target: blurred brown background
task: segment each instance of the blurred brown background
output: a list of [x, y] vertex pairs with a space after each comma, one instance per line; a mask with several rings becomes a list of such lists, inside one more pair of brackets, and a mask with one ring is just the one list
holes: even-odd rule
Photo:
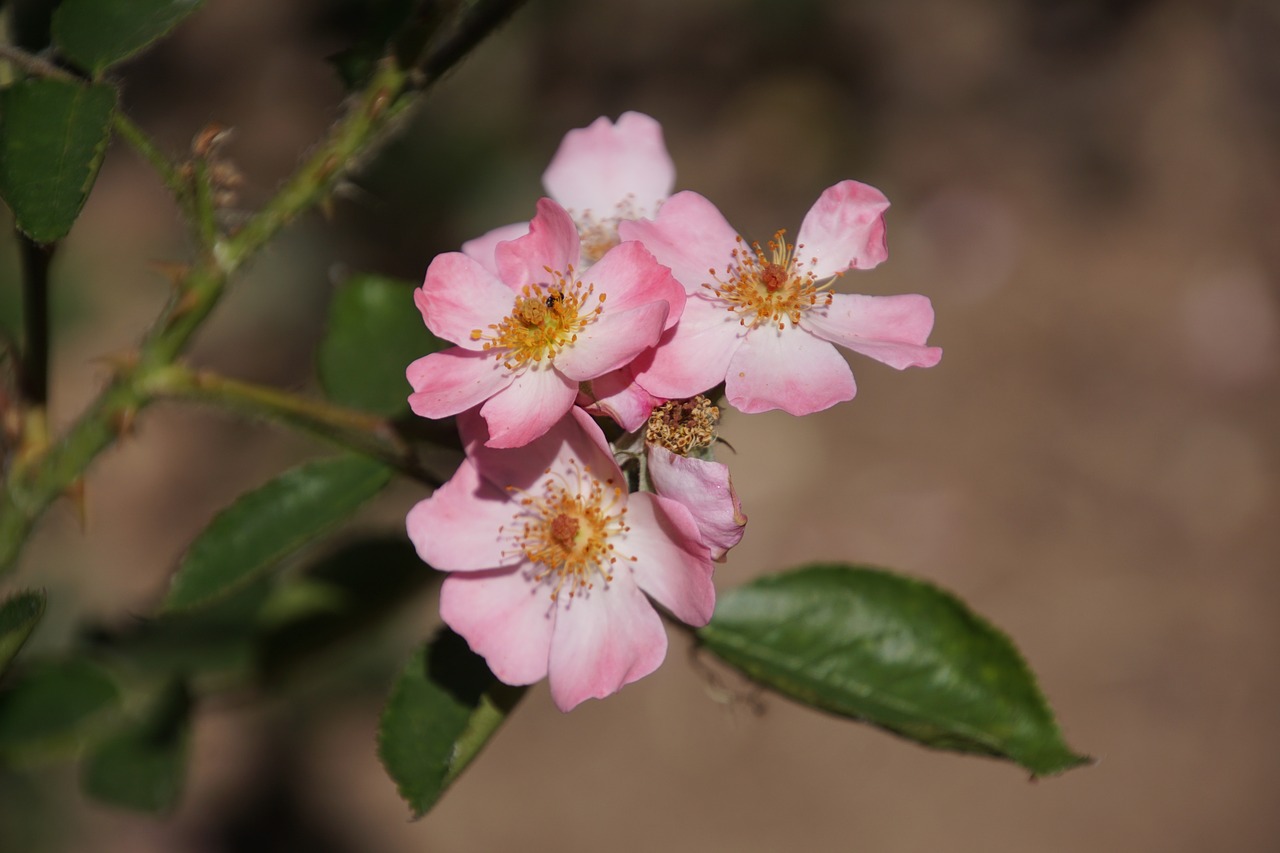
[[[720, 587], [818, 558], [893, 566], [951, 588], [1012, 635], [1036, 671], [1073, 747], [1100, 758], [1098, 765], [1033, 784], [1014, 766], [935, 752], [771, 698], [756, 715], [742, 683], [727, 704], [674, 640], [666, 667], [614, 697], [561, 716], [540, 686], [430, 817], [414, 824], [374, 757], [374, 724], [393, 671], [436, 621], [432, 600], [417, 601], [369, 645], [331, 658], [340, 686], [319, 677], [288, 699], [201, 712], [186, 804], [167, 822], [108, 811], [80, 799], [71, 768], [42, 775], [25, 795], [57, 817], [58, 832], [23, 849], [118, 851], [897, 851], [1267, 851], [1280, 849], [1277, 623], [1280, 314], [1280, 9], [1272, 2], [1167, 3], [1048, 0], [750, 0], [656, 0], [643, 4], [535, 0], [442, 86], [378, 161], [352, 182], [331, 221], [310, 217], [261, 257], [200, 338], [191, 361], [241, 377], [305, 390], [332, 282], [354, 268], [418, 279], [432, 257], [495, 225], [531, 216], [542, 171], [565, 130], [635, 108], [663, 122], [682, 188], [703, 191], [748, 236], [794, 227], [824, 187], [852, 176], [890, 196], [888, 264], [844, 279], [846, 289], [878, 294], [924, 292], [935, 302], [941, 366], [902, 374], [854, 356], [858, 399], [814, 417], [728, 416], [722, 432], [738, 451], [726, 455], [750, 521], [745, 541], [717, 573]], [[63, 506], [50, 513], [16, 582], [49, 586], [53, 603], [35, 650], [56, 651], [81, 620], [148, 611], [186, 543], [233, 496], [316, 447], [266, 427], [167, 405], [147, 412], [135, 440], [104, 457], [92, 472], [87, 535]], [[342, 48], [357, 2], [212, 0], [168, 42], [125, 68], [124, 106], [169, 150], [177, 153], [210, 120], [236, 129], [228, 151], [247, 177], [239, 204], [258, 205], [335, 115], [342, 92], [323, 58]], [[68, 422], [101, 381], [93, 359], [132, 345], [166, 291], [148, 259], [182, 257], [181, 230], [161, 188], [130, 152], [118, 145], [55, 270], [62, 294], [54, 415]], [[394, 530], [420, 491], [402, 484], [361, 519], [367, 527]]]

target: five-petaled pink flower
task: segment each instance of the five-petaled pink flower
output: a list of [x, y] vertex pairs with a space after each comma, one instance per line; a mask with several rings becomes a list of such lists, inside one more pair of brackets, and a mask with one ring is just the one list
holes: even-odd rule
[[601, 431], [588, 414], [576, 408], [541, 437], [516, 451], [487, 447], [484, 423], [471, 412], [458, 419], [468, 456], [452, 478], [408, 514], [408, 533], [424, 562], [450, 573], [441, 590], [441, 618], [482, 656], [497, 677], [508, 684], [531, 684], [547, 676], [555, 704], [566, 712], [587, 698], [603, 698], [655, 670], [665, 657], [667, 639], [661, 620], [646, 594], [683, 622], [700, 627], [709, 621], [714, 605], [711, 556], [688, 509], [677, 501], [644, 492], [630, 494]]
[[794, 415], [809, 414], [854, 397], [857, 389], [850, 369], [834, 343], [898, 368], [935, 366], [942, 350], [925, 345], [935, 316], [928, 298], [919, 295], [869, 296], [835, 293], [830, 289], [834, 279], [849, 269], [870, 269], [887, 258], [883, 213], [889, 203], [877, 189], [854, 181], [845, 181], [825, 190], [804, 219], [793, 245], [779, 232], [767, 247], [747, 246], [712, 203], [696, 193], [680, 192], [666, 201], [654, 220], [623, 221], [618, 230], [624, 240], [639, 240], [673, 271], [690, 296], [679, 323], [637, 369], [637, 383], [656, 396], [681, 399], [707, 390], [724, 381], [727, 401], [741, 411], [751, 413], [780, 408]]
[[468, 256], [457, 252], [437, 255], [414, 299], [432, 333], [458, 346], [420, 358], [408, 367], [407, 377], [414, 390], [408, 399], [414, 412], [429, 418], [449, 417], [481, 404], [493, 447], [519, 447], [543, 434], [572, 408], [581, 383], [626, 366], [678, 320], [686, 300], [684, 290], [645, 248], [634, 242], [617, 244], [587, 271], [578, 272], [579, 236], [570, 215], [552, 200], [543, 198], [525, 236], [499, 244], [495, 251], [496, 274]]

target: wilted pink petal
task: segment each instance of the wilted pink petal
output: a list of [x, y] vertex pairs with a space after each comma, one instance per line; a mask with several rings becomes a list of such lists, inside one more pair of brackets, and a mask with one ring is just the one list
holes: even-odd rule
[[[680, 503], [691, 513], [702, 541], [710, 549], [713, 560], [720, 561], [741, 540], [747, 520], [741, 509], [727, 466], [716, 462], [678, 455], [664, 447], [650, 444], [648, 448], [648, 474], [657, 494]], [[646, 588], [661, 603], [662, 597]]]

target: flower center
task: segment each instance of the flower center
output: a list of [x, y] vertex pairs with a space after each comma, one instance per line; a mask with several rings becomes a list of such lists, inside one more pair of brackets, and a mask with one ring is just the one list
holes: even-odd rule
[[645, 437], [647, 443], [665, 447], [678, 455], [687, 456], [693, 451], [708, 447], [715, 441], [715, 430], [720, 414], [719, 410], [706, 396], [698, 395], [687, 400], [672, 400], [655, 407], [649, 419]]
[[737, 245], [731, 252], [731, 261], [720, 276], [714, 268], [709, 271], [714, 282], [701, 284], [713, 297], [726, 305], [727, 310], [738, 315], [740, 324], [754, 328], [766, 322], [776, 323], [779, 329], [785, 329], [787, 320], [793, 325], [798, 323], [802, 314], [814, 306], [831, 304], [832, 296], [828, 289], [836, 276], [819, 283], [813, 272], [806, 268], [816, 264], [817, 258], [811, 258], [808, 263], [796, 257], [795, 252], [804, 246], [794, 246], [783, 239], [786, 232], [779, 230], [763, 249], [757, 242], [746, 248], [742, 237], [737, 237]]
[[590, 208], [580, 214], [570, 211], [579, 232], [582, 259], [588, 266], [596, 262], [610, 249], [619, 244], [618, 227], [621, 221], [638, 219], [645, 215], [645, 211], [636, 206], [634, 195], [630, 194], [616, 205], [611, 216], [598, 218]]
[[551, 599], [556, 602], [563, 590], [570, 598], [594, 588], [597, 577], [607, 584], [613, 580], [613, 566], [621, 559], [634, 561], [634, 557], [621, 556], [616, 549], [617, 540], [631, 529], [626, 523], [625, 493], [611, 478], [602, 482], [594, 477], [585, 465], [580, 471], [574, 464], [574, 483], [559, 475], [548, 476], [539, 495], [509, 487], [509, 491], [522, 492], [512, 537], [515, 550], [532, 566], [532, 579], [537, 583], [548, 583], [551, 587]]
[[594, 284], [585, 286], [573, 277], [573, 267], [566, 274], [547, 269], [553, 282], [525, 284], [516, 298], [510, 314], [497, 324], [491, 324], [486, 330], [474, 329], [470, 335], [472, 340], [484, 340], [483, 351], [492, 351], [508, 370], [515, 370], [553, 358], [560, 350], [576, 342], [578, 332], [601, 313], [606, 294], [600, 293], [590, 309], [587, 304], [595, 293]]

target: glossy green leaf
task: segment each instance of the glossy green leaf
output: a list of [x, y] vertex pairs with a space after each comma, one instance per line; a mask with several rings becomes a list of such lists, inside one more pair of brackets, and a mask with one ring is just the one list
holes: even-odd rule
[[100, 801], [117, 807], [157, 814], [170, 813], [178, 803], [185, 774], [189, 741], [191, 698], [184, 685], [179, 682], [167, 687], [147, 711], [143, 719], [131, 722], [118, 732], [104, 739], [86, 758], [82, 770], [82, 785], [86, 793]]
[[28, 590], [15, 594], [0, 604], [0, 674], [4, 671], [30, 635], [44, 613], [46, 597], [43, 591]]
[[407, 398], [411, 390], [405, 377], [406, 367], [416, 359], [450, 345], [428, 332], [414, 301], [412, 284], [374, 276], [355, 276], [334, 293], [327, 332], [319, 347], [318, 368], [321, 384], [332, 399], [346, 405], [385, 415], [392, 415], [407, 410]]
[[37, 242], [48, 243], [63, 237], [71, 228], [95, 181], [108, 140], [111, 120], [116, 103], [115, 88], [105, 85], [86, 86], [58, 80], [26, 79], [0, 90], [0, 194], [12, 209], [19, 228]]
[[319, 460], [296, 467], [244, 496], [219, 514], [194, 543], [177, 569], [163, 607], [169, 611], [201, 606], [218, 600], [245, 585], [287, 555], [317, 537], [328, 528], [347, 517], [388, 483], [392, 472], [383, 465], [360, 456], [348, 455]]
[[99, 714], [116, 706], [119, 700], [118, 688], [108, 674], [95, 664], [83, 659], [73, 659], [34, 667], [0, 691], [0, 755], [23, 754], [39, 750], [52, 750], [74, 744]]
[[202, 0], [64, 0], [53, 15], [52, 33], [55, 44], [66, 57], [96, 77], [112, 65], [132, 56], [162, 37], [201, 5]]
[[463, 639], [445, 628], [433, 641], [413, 656], [395, 685], [381, 719], [378, 736], [378, 750], [381, 761], [416, 818], [425, 815], [492, 736], [525, 690], [502, 685], [489, 671], [483, 659], [471, 652]]
[[1058, 773], [1089, 761], [1068, 749], [1032, 673], [1008, 638], [950, 594], [932, 585], [885, 571], [842, 565], [814, 565], [767, 577], [722, 595], [711, 623], [697, 633], [706, 647], [757, 681], [803, 703], [837, 714], [868, 722], [930, 747], [1009, 759], [1040, 775]]

